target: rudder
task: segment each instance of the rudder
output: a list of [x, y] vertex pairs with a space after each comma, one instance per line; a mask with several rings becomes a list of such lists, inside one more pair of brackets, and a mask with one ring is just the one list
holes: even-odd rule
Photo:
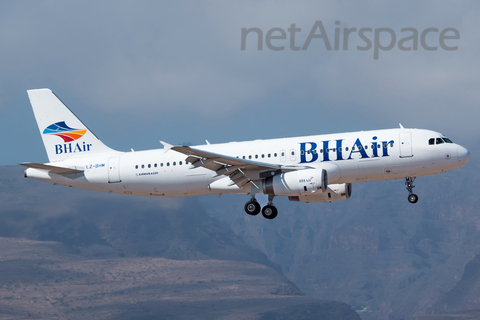
[[73, 113], [50, 89], [36, 89], [27, 91], [47, 154], [50, 162], [55, 162], [64, 160], [68, 158], [85, 156], [97, 153], [102, 153], [117, 152], [109, 148], [100, 141]]

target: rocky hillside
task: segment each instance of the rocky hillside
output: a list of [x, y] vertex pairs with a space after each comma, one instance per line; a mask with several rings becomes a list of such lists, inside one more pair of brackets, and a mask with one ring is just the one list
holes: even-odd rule
[[476, 309], [478, 310], [473, 310], [461, 312], [446, 313], [438, 314], [432, 314], [425, 316], [412, 317], [407, 319], [401, 319], [404, 320], [476, 320], [480, 319], [480, 310]]
[[361, 319], [346, 303], [321, 300], [305, 297], [296, 285], [283, 276], [278, 265], [273, 263], [260, 251], [252, 248], [222, 223], [208, 216], [197, 199], [156, 199], [121, 196], [51, 185], [22, 177], [22, 167], [0, 167], [0, 319], [24, 318], [47, 319], [178, 319]]
[[[273, 269], [266, 266], [242, 261], [202, 260], [175, 260], [153, 257], [121, 258], [117, 257], [93, 259], [66, 245], [56, 242], [46, 242], [7, 238], [0, 238], [0, 283], [0, 319], [24, 318], [45, 319], [212, 319], [276, 319], [280, 316], [285, 319], [360, 319], [346, 304], [303, 297], [298, 288]], [[97, 252], [109, 250], [98, 245], [92, 245]]]
[[[474, 259], [468, 262], [465, 267], [462, 277], [451, 290], [441, 296], [441, 297], [431, 309], [432, 312], [457, 311], [475, 309], [480, 307], [480, 255], [476, 255]], [[480, 319], [480, 313], [478, 318]]]

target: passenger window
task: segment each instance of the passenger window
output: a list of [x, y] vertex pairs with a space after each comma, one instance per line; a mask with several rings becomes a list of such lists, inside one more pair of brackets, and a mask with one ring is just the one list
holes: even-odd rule
[[170, 165], [168, 161], [166, 165], [169, 166]]
[[317, 154], [317, 150], [315, 148], [313, 151], [314, 154]]
[[136, 164], [135, 169], [138, 169], [138, 165], [137, 166]]
[[383, 145], [383, 148], [387, 149], [385, 148], [387, 148], [387, 144], [385, 142]]
[[255, 155], [255, 158], [258, 159], [258, 155]]
[[348, 151], [349, 151], [349, 147], [346, 147], [345, 150]]
[[253, 156], [249, 155], [249, 159], [253, 158], [251, 157]]
[[285, 156], [284, 152], [282, 152], [281, 155], [282, 157]]
[[274, 153], [274, 157], [277, 157], [277, 153]]
[[176, 164], [176, 162], [173, 162], [173, 166], [177, 165]]
[[393, 141], [391, 144], [390, 142], [390, 147], [393, 147], [394, 145]]
[[323, 153], [323, 149], [320, 149], [320, 153]]
[[341, 151], [342, 153], [342, 148], [341, 147], [338, 149], [340, 153]]
[[326, 151], [327, 153], [330, 152], [330, 149], [327, 148]]
[[[304, 150], [301, 150], [301, 155], [304, 155]], [[307, 153], [309, 153], [308, 151]]]
[[336, 148], [333, 148], [332, 151], [335, 152], [336, 150]]
[[142, 164], [141, 166], [143, 170], [144, 166], [144, 165]]
[[358, 146], [358, 149], [361, 150], [362, 150], [362, 146]]
[[148, 164], [148, 168], [151, 168], [151, 164]]
[[366, 144], [365, 149], [368, 149], [368, 145], [367, 146]]
[[435, 143], [435, 138], [430, 138], [429, 141], [429, 145], [434, 145]]
[[352, 151], [355, 151], [355, 146], [353, 146], [352, 149]]
[[265, 158], [265, 155], [263, 154], [260, 156], [263, 158]]
[[245, 156], [241, 157], [244, 159], [245, 159]]
[[157, 167], [157, 163], [155, 163], [154, 165], [155, 169]]
[[179, 165], [182, 165], [182, 161], [179, 161]]
[[292, 151], [291, 153], [292, 157], [294, 155], [294, 151]]
[[436, 138], [436, 144], [440, 144], [444, 143], [442, 139], [440, 138]]
[[271, 156], [271, 154], [268, 154], [268, 158], [272, 157]]

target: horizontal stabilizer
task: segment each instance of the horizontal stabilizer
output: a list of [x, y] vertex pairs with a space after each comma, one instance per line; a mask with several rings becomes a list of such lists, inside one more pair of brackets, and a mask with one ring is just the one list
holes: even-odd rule
[[34, 163], [30, 163], [26, 162], [27, 163], [21, 163], [19, 164], [27, 167], [48, 171], [53, 173], [62, 174], [72, 174], [81, 173], [84, 171], [77, 168], [68, 168], [49, 165], [43, 164]]

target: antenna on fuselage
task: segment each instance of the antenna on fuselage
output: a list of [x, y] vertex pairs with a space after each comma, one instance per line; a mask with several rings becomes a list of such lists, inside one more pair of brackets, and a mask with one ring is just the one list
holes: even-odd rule
[[403, 129], [405, 128], [403, 126], [400, 122], [399, 124], [400, 128]]

